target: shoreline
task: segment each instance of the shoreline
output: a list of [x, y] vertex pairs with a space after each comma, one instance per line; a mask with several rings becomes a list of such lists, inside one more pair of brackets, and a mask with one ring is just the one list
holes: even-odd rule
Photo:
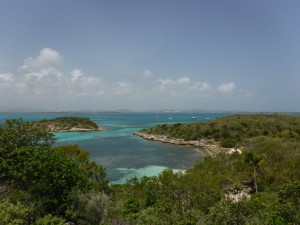
[[68, 130], [50, 130], [50, 132], [91, 132], [104, 130], [102, 128], [96, 129], [92, 129], [76, 128], [72, 128]]
[[199, 151], [207, 153], [208, 155], [212, 155], [216, 154], [220, 152], [229, 152], [231, 148], [224, 148], [219, 145], [215, 141], [206, 139], [196, 140], [190, 141], [186, 141], [182, 139], [170, 138], [164, 135], [148, 134], [141, 132], [135, 132], [132, 134], [143, 138], [149, 140], [172, 144], [179, 145], [187, 146], [195, 148], [196, 151]]
[[101, 131], [104, 129], [100, 127], [97, 129], [93, 129], [83, 128], [73, 127], [67, 130], [63, 130], [51, 128], [48, 130], [51, 132], [90, 132]]

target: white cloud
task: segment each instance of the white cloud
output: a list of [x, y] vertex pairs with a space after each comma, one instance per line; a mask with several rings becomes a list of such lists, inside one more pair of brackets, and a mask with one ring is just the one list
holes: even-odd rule
[[0, 74], [0, 84], [3, 83], [9, 83], [13, 82], [13, 74], [11, 73], [4, 73]]
[[162, 86], [166, 86], [175, 84], [177, 83], [170, 79], [158, 79], [158, 81]]
[[117, 82], [117, 83], [114, 87], [111, 94], [115, 95], [116, 96], [122, 96], [130, 94], [133, 92], [134, 92], [134, 87], [130, 83], [124, 82]]
[[64, 75], [61, 72], [54, 68], [50, 67], [48, 68], [44, 68], [37, 72], [30, 72], [25, 74], [25, 77], [31, 82], [39, 82], [42, 84], [46, 84], [44, 83], [51, 84], [56, 83], [63, 80], [64, 79]]
[[190, 96], [191, 98], [205, 96], [209, 95], [210, 86], [208, 83], [204, 82], [196, 82], [192, 80], [188, 77], [184, 76], [177, 79], [178, 80], [166, 79], [158, 79], [157, 82], [157, 87], [153, 89], [154, 95], [160, 94], [161, 98], [173, 97], [171, 98], [180, 97], [187, 98]]
[[220, 92], [226, 93], [231, 92], [236, 88], [236, 85], [232, 82], [228, 83], [224, 83], [219, 86], [217, 90]]
[[[62, 57], [60, 53], [48, 48], [44, 48], [36, 58], [29, 58], [24, 61], [24, 66], [16, 74], [10, 73], [0, 73], [0, 94], [7, 97], [0, 99], [0, 106], [4, 104], [12, 104], [26, 107], [31, 104], [34, 107], [50, 107], [54, 110], [58, 108], [59, 103], [67, 109], [71, 106], [78, 109], [82, 109], [82, 107], [89, 106], [89, 109], [100, 108], [99, 103], [105, 108], [104, 104], [113, 105], [117, 108], [122, 106], [129, 109], [133, 106], [140, 108], [146, 106], [149, 108], [157, 106], [172, 108], [176, 106], [180, 107], [190, 104], [196, 104], [207, 99], [214, 99], [218, 91], [224, 93], [233, 91], [236, 87], [234, 83], [226, 83], [222, 84], [218, 87], [212, 87], [206, 82], [194, 80], [187, 76], [170, 79], [163, 77], [157, 79], [153, 77], [153, 73], [149, 70], [145, 70], [139, 78], [131, 81], [127, 80], [114, 80], [109, 77], [101, 77], [86, 74], [78, 68], [74, 69], [67, 74], [63, 73], [57, 66], [61, 63]], [[191, 107], [197, 107], [196, 105]]]
[[143, 77], [146, 78], [151, 78], [153, 75], [151, 71], [149, 70], [145, 70], [143, 73]]
[[210, 89], [210, 85], [208, 83], [204, 82], [205, 83], [198, 82], [194, 83], [192, 86], [191, 85], [192, 89], [199, 90], [199, 91], [206, 90]]
[[185, 76], [180, 78], [175, 81], [171, 79], [158, 79], [159, 87], [160, 90], [164, 90], [169, 91], [171, 90], [179, 92], [201, 91], [202, 91], [211, 89], [210, 88], [210, 86], [208, 83], [204, 82], [195, 82], [193, 81], [188, 77]]
[[179, 84], [186, 84], [190, 83], [190, 78], [186, 77], [182, 77], [178, 79], [177, 82]]
[[80, 71], [82, 70], [76, 69], [72, 71], [71, 74], [71, 81], [74, 82], [77, 80], [81, 77], [83, 77], [83, 73]]
[[41, 50], [39, 56], [35, 57], [37, 58], [30, 57], [24, 60], [24, 64], [21, 68], [26, 70], [33, 71], [48, 67], [56, 66], [60, 64], [63, 58], [60, 53], [50, 48], [45, 48]]

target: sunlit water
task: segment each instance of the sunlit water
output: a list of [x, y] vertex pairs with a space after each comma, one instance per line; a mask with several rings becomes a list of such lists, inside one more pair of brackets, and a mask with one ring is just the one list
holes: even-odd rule
[[[26, 120], [33, 121], [44, 119], [48, 119], [60, 116], [83, 116], [88, 117], [94, 121], [105, 130], [94, 132], [70, 132], [56, 133], [56, 145], [60, 145], [77, 144], [90, 152], [90, 159], [95, 161], [105, 167], [110, 181], [114, 183], [122, 183], [134, 176], [139, 177], [157, 175], [166, 168], [171, 168], [177, 170], [184, 170], [193, 166], [196, 161], [204, 157], [204, 153], [197, 151], [190, 147], [171, 145], [147, 140], [133, 135], [133, 133], [141, 129], [164, 123], [181, 123], [197, 121], [205, 121], [217, 117], [221, 117], [226, 114], [182, 114], [176, 113], [172, 114], [171, 120], [168, 113], [155, 114], [137, 113], [93, 114], [83, 114], [43, 113], [9, 114], [0, 114], [0, 123], [9, 118], [22, 118]], [[197, 119], [193, 119], [194, 115]]]

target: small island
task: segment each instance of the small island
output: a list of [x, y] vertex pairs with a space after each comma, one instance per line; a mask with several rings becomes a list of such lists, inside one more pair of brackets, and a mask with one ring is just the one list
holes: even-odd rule
[[49, 132], [83, 132], [98, 131], [103, 129], [94, 122], [86, 117], [56, 117], [58, 118], [51, 119], [47, 119], [36, 122], [39, 125], [46, 126]]

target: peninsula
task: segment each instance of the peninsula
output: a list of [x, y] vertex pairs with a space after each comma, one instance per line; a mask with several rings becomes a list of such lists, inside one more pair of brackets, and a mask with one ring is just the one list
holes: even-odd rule
[[46, 126], [49, 132], [83, 132], [98, 131], [103, 129], [94, 122], [86, 117], [58, 117], [53, 119], [43, 120], [36, 122], [35, 123], [39, 125]]
[[171, 144], [189, 146], [195, 148], [197, 151], [198, 149], [202, 151], [202, 152], [206, 152], [209, 156], [210, 155], [221, 152], [230, 152], [232, 148], [225, 148], [221, 146], [220, 145], [218, 141], [206, 139], [194, 140], [185, 140], [181, 138], [176, 138], [165, 135], [151, 134], [143, 132], [135, 132], [134, 135], [139, 136], [145, 139], [161, 142], [163, 143], [167, 143]]
[[300, 129], [299, 131], [300, 120], [300, 116], [292, 116], [280, 114], [245, 114], [243, 115], [233, 115], [204, 122], [183, 123], [169, 124], [162, 124], [134, 133], [135, 135], [151, 140], [167, 143], [190, 146], [209, 152], [207, 153], [230, 152], [244, 145], [244, 141], [247, 139], [259, 136], [264, 136], [272, 138], [287, 138], [295, 140], [300, 140]]

